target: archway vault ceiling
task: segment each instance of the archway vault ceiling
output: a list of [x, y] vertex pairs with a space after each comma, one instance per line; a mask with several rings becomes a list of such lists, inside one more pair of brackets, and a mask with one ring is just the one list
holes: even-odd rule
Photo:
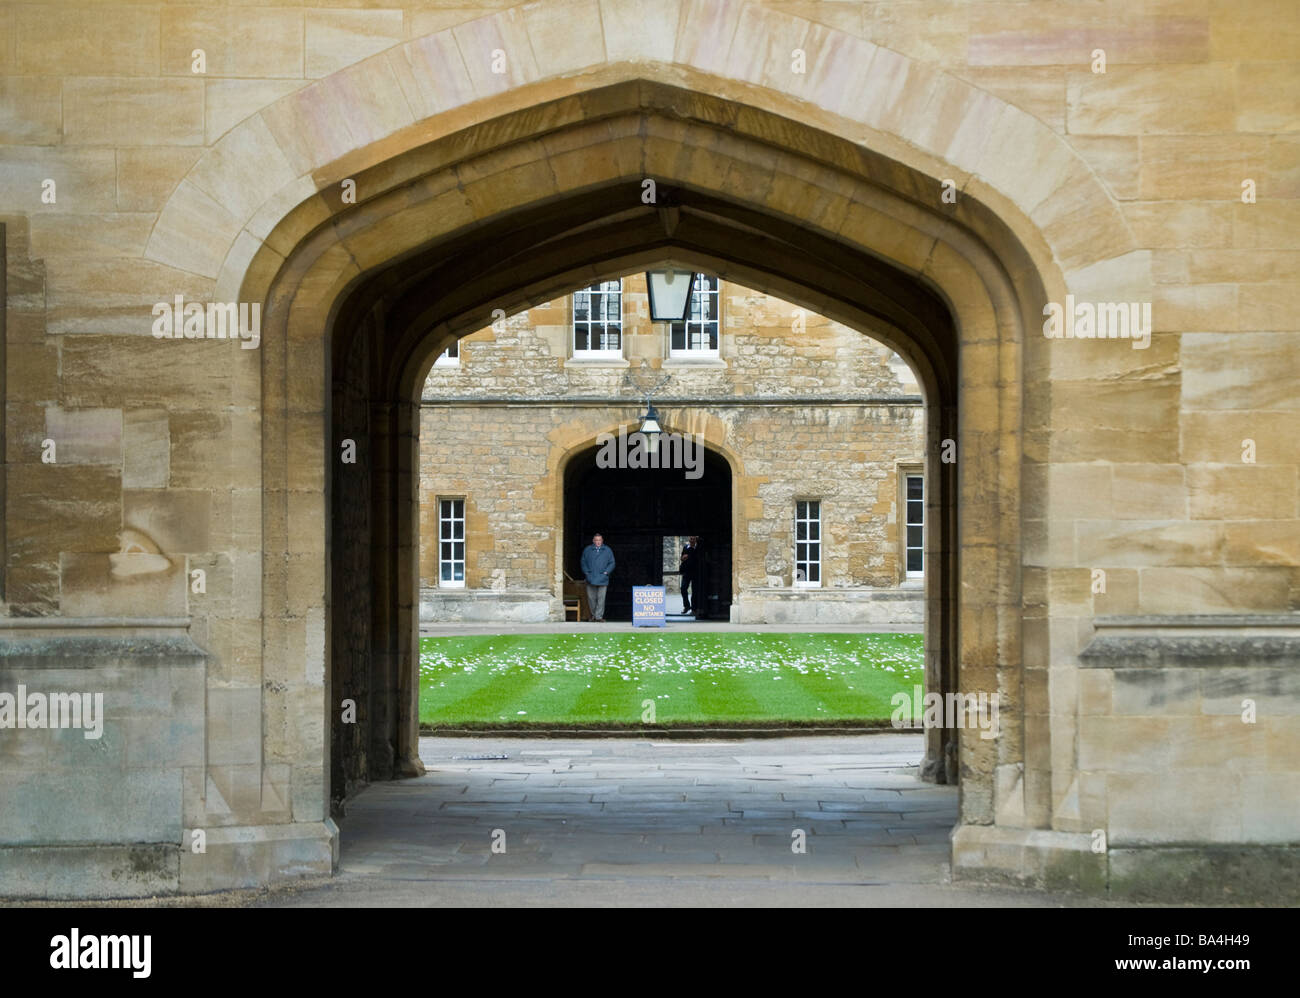
[[955, 330], [943, 301], [911, 275], [868, 254], [849, 250], [824, 236], [703, 193], [679, 187], [672, 191], [680, 206], [680, 218], [670, 237], [655, 207], [626, 210], [625, 205], [639, 202], [640, 184], [631, 182], [612, 185], [490, 222], [400, 264], [373, 284], [357, 289], [357, 307], [382, 306], [390, 356], [401, 366], [410, 358], [432, 359], [450, 336], [466, 334], [489, 324], [495, 307], [513, 313], [526, 306], [549, 300], [599, 277], [614, 277], [659, 262], [679, 262], [727, 277], [863, 327], [914, 359], [919, 351], [934, 368], [950, 372], [956, 352]]
[[[942, 208], [934, 182], [878, 154], [788, 119], [668, 86], [635, 80], [584, 97], [594, 117], [532, 109], [478, 124], [415, 149], [357, 177], [358, 189], [377, 192], [353, 207], [330, 204], [328, 218], [297, 243], [316, 259], [335, 243], [366, 246], [366, 253], [353, 253], [358, 268], [333, 323], [335, 360], [345, 355], [349, 337], [363, 315], [382, 314], [382, 395], [396, 400], [409, 394], [450, 339], [487, 325], [497, 307], [509, 313], [555, 298], [587, 283], [669, 261], [690, 265], [779, 296], [867, 332], [899, 352], [914, 368], [926, 390], [949, 402], [954, 398], [958, 350], [955, 324], [934, 277], [926, 272], [934, 248], [942, 242], [969, 259], [1029, 259], [1003, 221], [971, 197]], [[515, 187], [500, 205], [472, 197], [473, 182], [541, 163], [549, 168], [533, 197]], [[428, 239], [410, 235], [412, 212], [431, 219], [430, 204], [460, 191], [477, 216], [455, 227], [433, 217]], [[807, 187], [808, 217], [799, 217], [772, 191], [792, 176]], [[676, 225], [666, 227], [660, 207], [641, 202], [645, 178], [677, 209]], [[1005, 271], [983, 275], [992, 298], [1006, 295]], [[858, 212], [855, 233], [846, 235], [846, 208]], [[404, 238], [382, 243], [385, 225], [402, 232]], [[282, 272], [292, 271], [294, 252]]]

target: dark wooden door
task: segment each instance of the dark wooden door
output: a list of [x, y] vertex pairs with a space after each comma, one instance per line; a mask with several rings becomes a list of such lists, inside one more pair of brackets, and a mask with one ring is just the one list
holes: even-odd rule
[[[712, 607], [724, 617], [730, 604], [731, 559], [730, 470], [723, 459], [706, 453], [705, 472], [699, 480], [684, 480], [681, 470], [655, 469], [601, 469], [594, 466], [594, 453], [590, 464], [578, 461], [566, 476], [566, 572], [580, 579], [580, 554], [598, 531], [615, 556], [616, 566], [606, 597], [606, 619], [631, 620], [632, 586], [664, 585], [663, 537], [701, 535], [705, 572], [700, 585], [701, 608], [709, 610], [708, 596], [718, 596]], [[670, 576], [669, 609], [674, 612], [681, 606], [678, 576]]]

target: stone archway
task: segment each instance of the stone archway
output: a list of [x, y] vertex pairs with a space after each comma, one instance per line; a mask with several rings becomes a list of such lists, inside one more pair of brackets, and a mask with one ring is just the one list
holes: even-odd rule
[[[957, 426], [959, 385], [998, 378], [975, 362], [958, 372], [963, 345], [948, 305], [915, 276], [822, 232], [809, 232], [757, 205], [739, 204], [666, 171], [657, 175], [675, 201], [671, 232], [657, 209], [639, 205], [639, 183], [615, 175], [568, 197], [537, 204], [521, 189], [516, 208], [469, 230], [453, 231], [440, 245], [424, 243], [397, 261], [340, 286], [329, 356], [335, 377], [335, 436], [323, 453], [331, 455], [344, 439], [365, 439], [360, 471], [371, 475], [367, 521], [371, 531], [360, 541], [345, 515], [331, 515], [334, 558], [363, 548], [369, 552], [370, 629], [366, 636], [370, 728], [368, 770], [354, 778], [371, 779], [416, 772], [414, 704], [415, 514], [404, 484], [415, 481], [414, 403], [431, 361], [451, 337], [482, 326], [496, 306], [509, 313], [594, 279], [668, 259], [705, 268], [752, 286], [762, 286], [875, 335], [907, 356], [921, 373], [930, 414], [929, 475], [939, 486], [932, 494], [931, 564], [945, 566], [929, 581], [931, 688], [957, 690], [959, 660], [973, 688], [996, 688], [991, 667], [982, 681], [964, 663], [977, 660], [977, 646], [963, 652], [956, 596], [959, 567], [954, 525], [959, 492], [953, 465], [940, 462], [943, 440], [962, 440], [965, 464], [986, 481], [1018, 468], [999, 468], [996, 457], [1004, 440], [995, 430], [967, 437]], [[989, 593], [981, 606], [973, 596], [965, 602], [970, 636], [983, 635], [985, 661], [1006, 663], [1010, 649], [996, 647], [997, 613], [1014, 614], [1018, 579], [1013, 559], [1007, 584], [989, 580], [973, 589]], [[615, 138], [611, 119], [586, 133], [594, 140], [583, 150], [592, 157], [603, 147], [612, 153], [642, 144], [641, 132], [662, 127], [654, 102], [672, 93], [640, 84], [626, 88], [636, 122], [622, 123]], [[991, 818], [993, 759], [986, 745], [974, 744], [961, 760], [967, 805]], [[959, 754], [955, 735], [934, 731], [927, 768], [939, 778], [955, 779]], [[1004, 320], [1016, 339], [1001, 344], [996, 324], [981, 328], [979, 307], [967, 301], [966, 332], [980, 330], [998, 350], [1018, 350], [1019, 317]], [[695, 122], [676, 139], [688, 147], [706, 147], [716, 129]], [[749, 251], [737, 236], [757, 230], [767, 235]], [[1006, 519], [989, 510], [975, 521], [1007, 527]], [[341, 468], [328, 464], [339, 487], [325, 492], [334, 497], [343, 495]], [[361, 424], [344, 410], [347, 398], [360, 404]], [[1014, 411], [993, 424], [1010, 423], [1013, 442], [1019, 414]], [[372, 224], [403, 217], [377, 208]], [[945, 290], [959, 303], [966, 290], [949, 283]], [[875, 232], [888, 214], [872, 214]], [[514, 150], [486, 154], [506, 159]]]
[[[947, 566], [929, 582], [931, 685], [935, 690], [956, 689], [957, 636], [954, 466], [940, 461], [941, 441], [956, 439], [957, 335], [947, 305], [913, 276], [818, 232], [812, 232], [763, 210], [690, 187], [666, 172], [659, 175], [675, 201], [670, 231], [659, 209], [642, 205], [639, 182], [610, 177], [565, 199], [536, 205], [522, 193], [520, 209], [451, 236], [442, 246], [428, 247], [357, 281], [335, 315], [334, 369], [345, 376], [370, 371], [370, 384], [336, 384], [335, 398], [369, 397], [368, 419], [382, 411], [387, 422], [371, 428], [369, 452], [403, 479], [414, 480], [410, 408], [433, 359], [450, 338], [483, 326], [496, 306], [509, 313], [596, 279], [671, 259], [753, 286], [771, 288], [793, 301], [867, 331], [910, 358], [921, 372], [930, 409], [932, 508], [931, 564]], [[377, 578], [369, 590], [386, 605], [381, 650], [371, 655], [383, 673], [386, 709], [371, 712], [384, 718], [374, 777], [416, 771], [412, 689], [403, 685], [414, 674], [413, 619], [408, 612], [411, 581], [404, 561], [387, 568], [371, 567]], [[378, 531], [368, 546], [374, 557], [413, 550], [415, 517], [398, 487], [378, 485], [370, 519]], [[614, 123], [606, 119], [583, 151], [591, 157], [604, 143], [624, 151], [642, 144], [641, 132], [657, 128], [657, 115], [642, 107], [609, 139]], [[950, 735], [935, 731], [928, 768], [941, 778], [957, 779]], [[688, 148], [713, 142], [714, 130], [699, 124], [678, 137]], [[334, 517], [336, 551], [356, 545]], [[660, 91], [626, 87], [628, 100], [658, 99]], [[758, 225], [769, 230], [766, 243], [745, 243]], [[430, 288], [449, 288], [449, 294], [430, 296]], [[335, 446], [356, 433], [342, 429]]]
[[[339, 559], [344, 488], [329, 488], [340, 435], [363, 441], [358, 521], [346, 552], [369, 557], [365, 647], [373, 672], [369, 776], [414, 771], [414, 717], [405, 713], [414, 636], [416, 540], [409, 500], [415, 456], [413, 400], [430, 362], [454, 335], [482, 325], [494, 307], [512, 311], [590, 279], [670, 259], [707, 268], [862, 329], [901, 353], [917, 371], [927, 399], [934, 527], [926, 543], [932, 564], [948, 564], [927, 589], [936, 688], [997, 689], [1010, 706], [997, 744], [960, 738], [963, 824], [1047, 829], [1072, 782], [1071, 731], [1050, 729], [1045, 714], [1026, 714], [1021, 693], [1021, 411], [1047, 409], [1047, 387], [1023, 372], [1045, 370], [1044, 354], [1024, 337], [1044, 300], [1057, 299], [1083, 269], [1129, 251], [1127, 228], [1096, 179], [1059, 138], [1018, 110], [909, 59], [800, 19], [746, 6], [684, 5], [672, 45], [627, 6], [607, 28], [635, 48], [596, 54], [561, 42], [505, 79], [438, 80], [436, 55], [449, 44], [511, 46], [532, 33], [554, 39], [570, 4], [543, 4], [493, 15], [372, 58], [285, 98], [237, 127], [201, 160], [169, 201], [149, 241], [148, 257], [217, 279], [217, 294], [266, 304], [260, 373], [239, 388], [262, 446], [262, 669], [302, 660], [264, 702], [260, 730], [248, 730], [265, 762], [291, 770], [294, 824], [326, 821], [330, 760], [325, 713], [332, 711], [329, 559]], [[806, 80], [781, 80], [745, 46], [756, 31], [816, 40], [827, 62]], [[668, 219], [639, 201], [645, 178], [674, 193]], [[945, 439], [961, 447], [956, 465], [938, 461]], [[1000, 142], [1017, 142], [1022, 158], [988, 154]], [[856, 105], [858, 92], [894, 94], [893, 101]], [[921, 116], [914, 102], [933, 98], [944, 113]], [[344, 179], [355, 180], [359, 204], [341, 199]], [[946, 178], [961, 193], [955, 205], [940, 199]], [[933, 769], [948, 761], [938, 740], [929, 747]], [[267, 824], [254, 810], [236, 817], [242, 825]]]

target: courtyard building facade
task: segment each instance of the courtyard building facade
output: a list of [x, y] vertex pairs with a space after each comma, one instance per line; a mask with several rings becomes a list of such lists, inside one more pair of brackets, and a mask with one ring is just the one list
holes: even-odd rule
[[[578, 556], [597, 530], [616, 554], [619, 567], [609, 589], [610, 619], [629, 619], [633, 585], [667, 585], [670, 610], [680, 610], [680, 554], [687, 537], [700, 535], [699, 615], [745, 623], [870, 623], [919, 629], [923, 621], [924, 408], [912, 372], [896, 353], [853, 330], [779, 299], [705, 274], [698, 275], [686, 322], [650, 322], [645, 274], [629, 274], [535, 307], [466, 336], [437, 359], [424, 386], [420, 434], [421, 622], [564, 620], [566, 598], [582, 580]], [[664, 435], [654, 453], [639, 454], [649, 391]]]

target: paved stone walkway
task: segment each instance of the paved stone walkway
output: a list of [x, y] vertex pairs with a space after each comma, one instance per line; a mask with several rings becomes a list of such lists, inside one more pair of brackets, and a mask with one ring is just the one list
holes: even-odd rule
[[[957, 817], [957, 789], [921, 783], [914, 774], [921, 749], [920, 735], [890, 733], [870, 736], [781, 738], [740, 741], [639, 741], [604, 739], [423, 738], [420, 753], [430, 772], [424, 778], [372, 785], [350, 802], [341, 826], [341, 869], [333, 881], [264, 897], [253, 903], [298, 906], [401, 905], [661, 904], [750, 905], [1022, 905], [1091, 903], [1075, 898], [950, 885], [948, 835]], [[792, 832], [802, 831], [807, 853], [792, 853]], [[504, 835], [505, 853], [492, 852], [493, 834]]]

